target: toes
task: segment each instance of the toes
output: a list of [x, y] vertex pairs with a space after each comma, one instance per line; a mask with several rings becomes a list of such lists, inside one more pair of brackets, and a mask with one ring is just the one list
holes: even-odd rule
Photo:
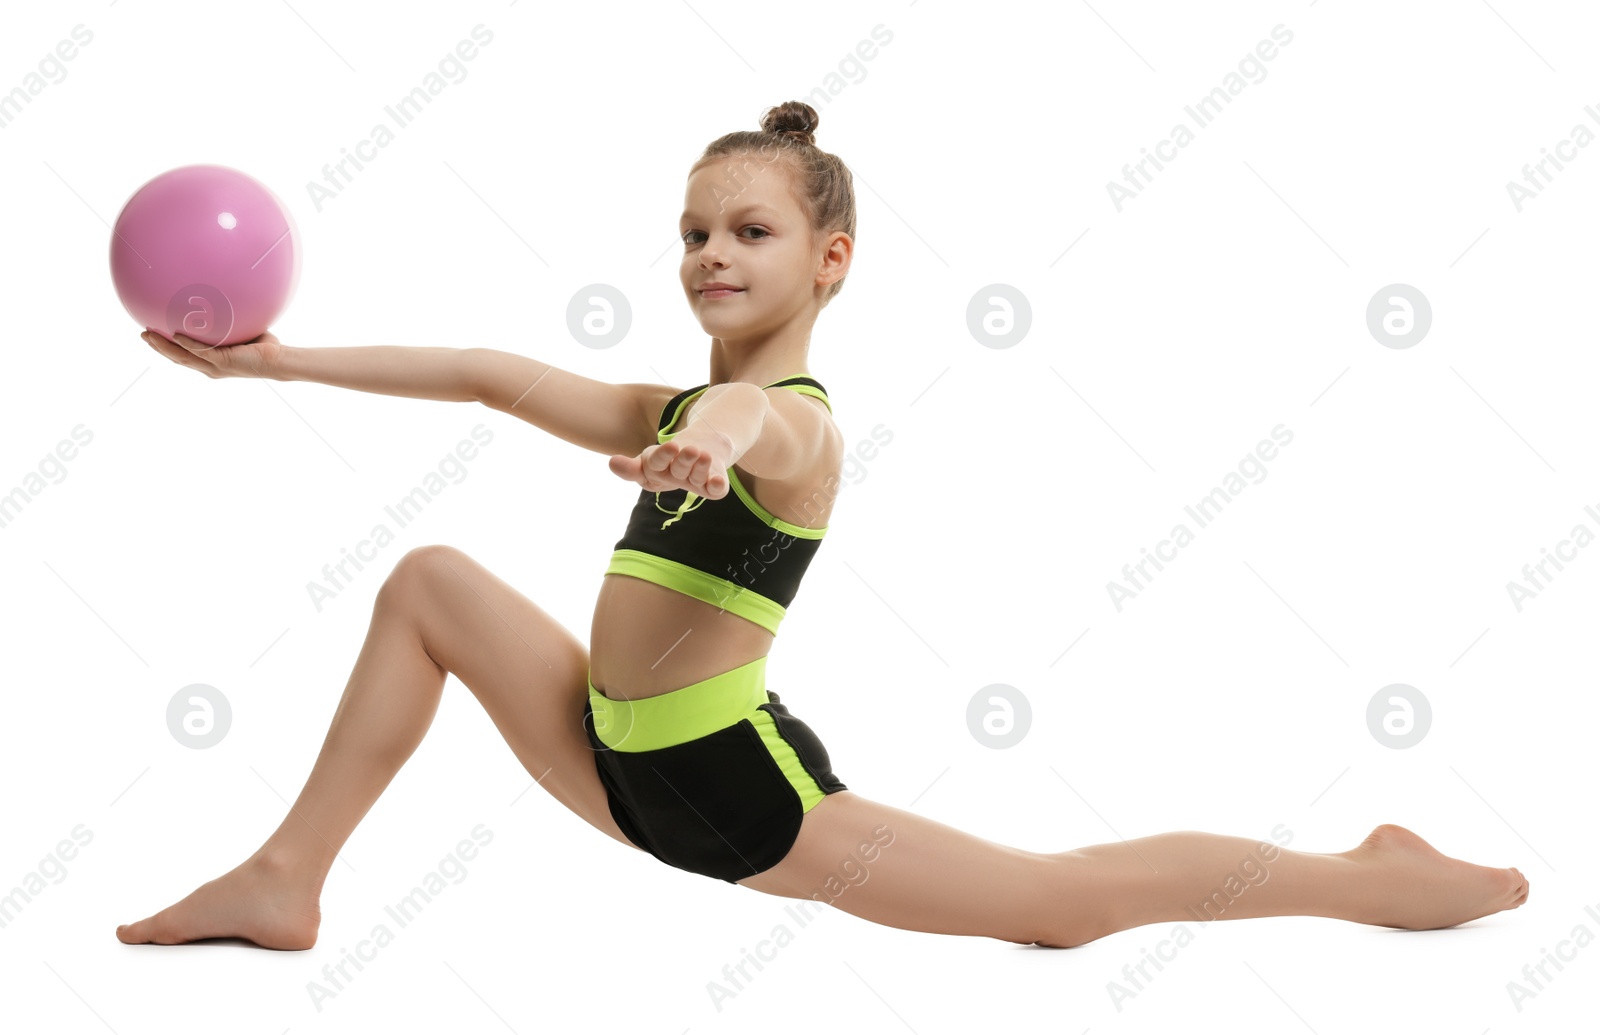
[[1521, 905], [1526, 898], [1528, 890], [1528, 881], [1515, 867], [1501, 869], [1497, 871], [1502, 899], [1508, 904], [1506, 908], [1515, 908]]
[[172, 925], [170, 919], [159, 913], [139, 921], [132, 925], [125, 925], [118, 928], [118, 937], [130, 944], [174, 944], [181, 940], [172, 936]]

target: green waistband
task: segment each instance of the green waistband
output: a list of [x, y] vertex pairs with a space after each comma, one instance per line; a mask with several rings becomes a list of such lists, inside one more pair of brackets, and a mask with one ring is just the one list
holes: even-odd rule
[[653, 750], [687, 742], [737, 723], [768, 701], [764, 678], [766, 655], [740, 666], [670, 692], [629, 701], [608, 698], [588, 682], [589, 700], [593, 712], [595, 733], [602, 743], [615, 750], [634, 752]]

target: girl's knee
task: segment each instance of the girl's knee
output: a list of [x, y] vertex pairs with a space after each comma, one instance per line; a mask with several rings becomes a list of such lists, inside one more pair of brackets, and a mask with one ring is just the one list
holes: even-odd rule
[[464, 563], [470, 562], [470, 558], [457, 548], [443, 544], [430, 544], [412, 548], [397, 561], [379, 590], [377, 599], [381, 602], [394, 603], [414, 599], [419, 592], [425, 592], [429, 583], [434, 582], [442, 575], [449, 575]]

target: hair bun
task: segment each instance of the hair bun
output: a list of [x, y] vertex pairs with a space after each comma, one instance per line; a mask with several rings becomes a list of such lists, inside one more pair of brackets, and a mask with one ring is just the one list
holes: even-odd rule
[[806, 145], [815, 146], [814, 133], [819, 121], [817, 112], [809, 105], [799, 101], [790, 101], [766, 110], [761, 119], [761, 129], [768, 133], [788, 135], [790, 139]]

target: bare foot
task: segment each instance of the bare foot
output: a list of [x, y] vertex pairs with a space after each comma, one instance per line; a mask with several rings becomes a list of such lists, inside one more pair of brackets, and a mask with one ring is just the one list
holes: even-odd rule
[[1379, 825], [1357, 848], [1341, 854], [1361, 864], [1367, 872], [1366, 887], [1358, 907], [1365, 915], [1354, 917], [1358, 922], [1414, 930], [1450, 927], [1525, 903], [1529, 888], [1528, 880], [1515, 868], [1490, 868], [1447, 857], [1409, 829], [1391, 824]]
[[143, 920], [116, 928], [117, 939], [129, 944], [151, 943], [169, 945], [205, 938], [233, 936], [243, 938], [268, 949], [309, 949], [315, 944], [320, 923], [320, 910], [317, 892], [302, 887], [285, 868], [257, 855], [220, 877], [202, 885], [184, 899]]

